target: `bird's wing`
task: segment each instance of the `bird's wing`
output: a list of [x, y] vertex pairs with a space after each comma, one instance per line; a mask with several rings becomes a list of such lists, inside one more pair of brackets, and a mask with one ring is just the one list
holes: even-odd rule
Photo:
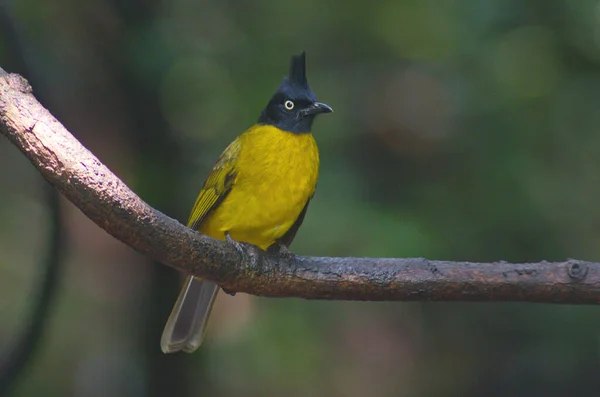
[[313, 198], [311, 196], [307, 201], [304, 207], [298, 217], [294, 223], [282, 237], [277, 240], [278, 242], [286, 247], [289, 247], [294, 239], [296, 234], [304, 219], [311, 199]]
[[236, 166], [238, 157], [241, 150], [241, 141], [236, 138], [225, 150], [218, 159], [202, 188], [195, 203], [188, 221], [188, 227], [194, 230], [198, 230], [201, 224], [206, 218], [226, 197], [231, 190], [235, 181], [237, 174]]

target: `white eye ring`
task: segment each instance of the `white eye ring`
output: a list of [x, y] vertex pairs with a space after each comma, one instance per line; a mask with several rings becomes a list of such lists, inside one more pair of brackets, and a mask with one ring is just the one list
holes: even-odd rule
[[286, 100], [284, 104], [284, 107], [288, 110], [292, 110], [294, 107], [294, 102], [290, 100]]

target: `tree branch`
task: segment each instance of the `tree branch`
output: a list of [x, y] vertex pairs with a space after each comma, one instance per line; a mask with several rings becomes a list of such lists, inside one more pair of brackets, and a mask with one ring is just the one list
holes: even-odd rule
[[34, 97], [27, 81], [18, 75], [6, 73], [0, 68], [0, 131], [23, 152], [47, 180], [94, 222], [113, 236], [138, 251], [178, 270], [215, 281], [227, 290], [271, 297], [299, 297], [313, 299], [370, 300], [516, 301], [591, 304], [600, 304], [600, 263], [571, 260], [555, 263], [545, 262], [520, 264], [435, 261], [425, 259], [297, 257], [290, 261], [271, 255], [242, 255], [231, 245], [199, 234], [149, 206], [134, 193], [91, 153], [78, 142]]

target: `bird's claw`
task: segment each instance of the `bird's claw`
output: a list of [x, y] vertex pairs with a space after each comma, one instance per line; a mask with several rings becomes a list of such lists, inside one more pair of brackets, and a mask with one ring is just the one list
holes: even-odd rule
[[286, 246], [280, 242], [276, 242], [272, 251], [274, 254], [288, 262], [292, 262], [295, 258], [295, 254]]
[[234, 246], [234, 247], [243, 258], [247, 258], [251, 264], [258, 264], [260, 257], [260, 250], [257, 246], [247, 243], [238, 241], [232, 238], [229, 233], [225, 233], [226, 241], [230, 244]]

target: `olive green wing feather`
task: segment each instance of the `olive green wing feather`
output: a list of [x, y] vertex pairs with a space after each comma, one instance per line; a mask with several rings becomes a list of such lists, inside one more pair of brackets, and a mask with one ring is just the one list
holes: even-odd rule
[[[164, 353], [180, 351], [192, 352], [201, 344], [206, 330], [206, 325], [219, 289], [218, 285], [210, 281], [198, 279], [191, 275], [187, 278], [165, 327], [161, 340], [161, 347]], [[232, 189], [237, 175], [236, 165], [241, 149], [241, 142], [236, 138], [225, 150], [217, 161], [205, 182], [197, 198], [188, 221], [188, 225], [191, 229], [198, 230], [209, 214], [216, 209]]]
[[236, 167], [237, 162], [241, 149], [241, 143], [239, 139], [235, 139], [225, 150], [218, 159], [205, 182], [197, 198], [188, 221], [188, 227], [194, 230], [198, 230], [205, 219], [227, 196], [233, 186], [238, 173]]

